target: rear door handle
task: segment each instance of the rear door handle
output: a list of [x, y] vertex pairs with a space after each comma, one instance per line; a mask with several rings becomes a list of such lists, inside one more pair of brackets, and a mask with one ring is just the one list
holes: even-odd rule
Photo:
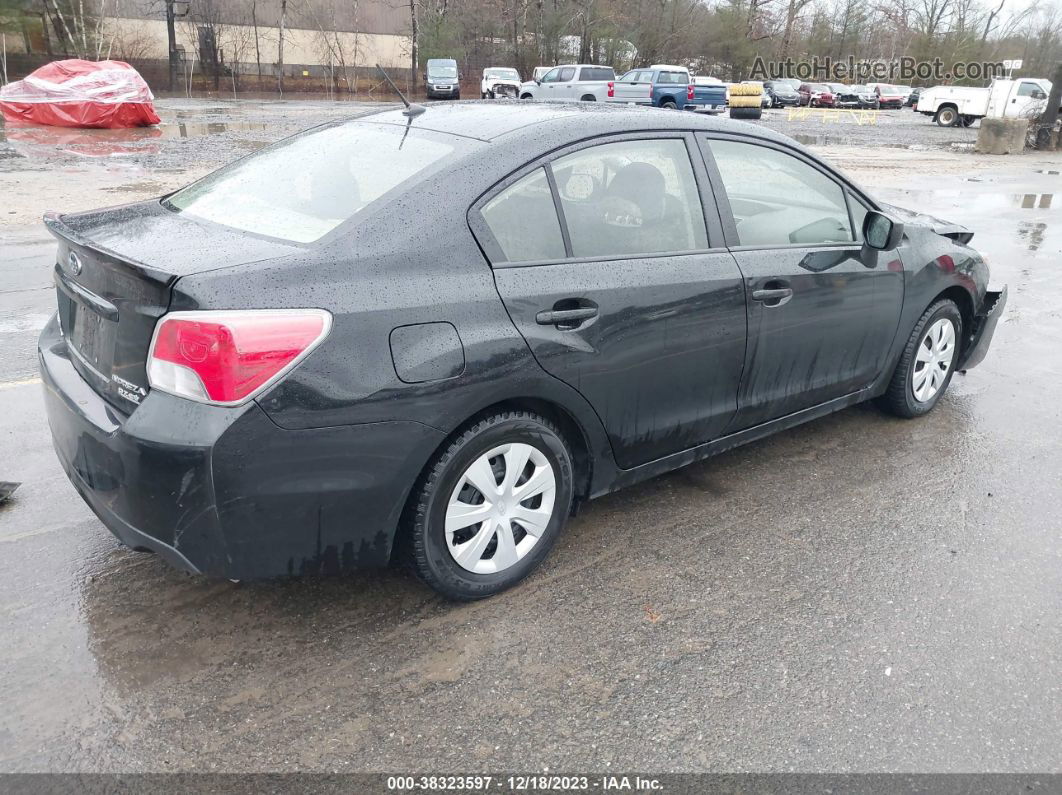
[[580, 322], [597, 316], [599, 308], [595, 307], [583, 307], [574, 309], [541, 311], [536, 316], [536, 323], [543, 325], [554, 325]]
[[781, 306], [788, 302], [793, 296], [793, 290], [789, 287], [778, 287], [755, 290], [752, 293], [753, 300], [760, 301], [764, 303], [766, 307], [776, 307]]

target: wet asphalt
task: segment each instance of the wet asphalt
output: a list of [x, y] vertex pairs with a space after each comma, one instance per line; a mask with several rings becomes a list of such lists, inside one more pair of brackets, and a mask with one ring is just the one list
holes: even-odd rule
[[456, 772], [509, 771], [1062, 771], [1062, 353], [1062, 176], [1062, 157], [1024, 156], [975, 175], [927, 173], [912, 160], [911, 179], [867, 185], [880, 199], [966, 224], [990, 259], [995, 282], [1010, 284], [1010, 301], [986, 363], [955, 380], [935, 412], [917, 421], [896, 420], [867, 405], [856, 407], [593, 502], [571, 524], [540, 571], [518, 588], [485, 602], [460, 606], [443, 601], [403, 571], [368, 572], [348, 578], [233, 584], [176, 573], [155, 557], [122, 549], [77, 497], [54, 459], [34, 371], [33, 340], [55, 301], [49, 285], [51, 246], [38, 228], [0, 228], [0, 478], [24, 484], [0, 513], [0, 703], [0, 771], [235, 771], [298, 770]]

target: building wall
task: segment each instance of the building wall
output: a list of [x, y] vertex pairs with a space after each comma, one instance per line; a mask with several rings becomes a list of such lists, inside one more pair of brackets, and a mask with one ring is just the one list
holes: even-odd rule
[[[285, 71], [291, 72], [301, 66], [369, 67], [377, 63], [391, 69], [408, 68], [410, 55], [410, 36], [380, 33], [328, 32], [286, 27], [284, 37], [284, 53]], [[167, 58], [168, 43], [166, 24], [161, 20], [120, 18], [111, 18], [104, 27], [104, 55], [109, 51], [112, 58], [137, 60]], [[227, 66], [238, 62], [240, 72], [256, 71], [255, 30], [252, 26], [230, 24], [214, 26], [217, 45]], [[271, 73], [277, 60], [279, 28], [259, 26], [257, 31], [259, 51], [263, 73]], [[198, 30], [196, 25], [182, 20], [176, 24], [177, 44], [183, 51], [186, 63], [199, 58]]]

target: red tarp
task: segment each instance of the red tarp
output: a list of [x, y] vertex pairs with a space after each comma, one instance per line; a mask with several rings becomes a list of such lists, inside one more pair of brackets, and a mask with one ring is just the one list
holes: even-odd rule
[[152, 92], [139, 73], [126, 62], [108, 60], [96, 62], [74, 59], [47, 63], [23, 79], [0, 88], [0, 110], [6, 120], [34, 124], [66, 127], [125, 128], [158, 124], [160, 120], [154, 109]]

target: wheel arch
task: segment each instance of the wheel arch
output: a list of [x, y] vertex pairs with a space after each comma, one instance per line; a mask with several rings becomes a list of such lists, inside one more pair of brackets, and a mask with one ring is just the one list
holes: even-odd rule
[[958, 307], [962, 321], [962, 347], [960, 351], [960, 355], [964, 352], [968, 343], [969, 335], [973, 327], [976, 310], [973, 296], [966, 288], [959, 285], [951, 285], [938, 293], [923, 310], [923, 312], [931, 306], [940, 301], [946, 299], [953, 301]]
[[940, 125], [940, 117], [943, 112], [948, 111], [953, 111], [956, 115], [956, 122], [961, 118], [957, 104], [950, 102], [946, 102], [939, 105], [933, 115], [934, 120]]

